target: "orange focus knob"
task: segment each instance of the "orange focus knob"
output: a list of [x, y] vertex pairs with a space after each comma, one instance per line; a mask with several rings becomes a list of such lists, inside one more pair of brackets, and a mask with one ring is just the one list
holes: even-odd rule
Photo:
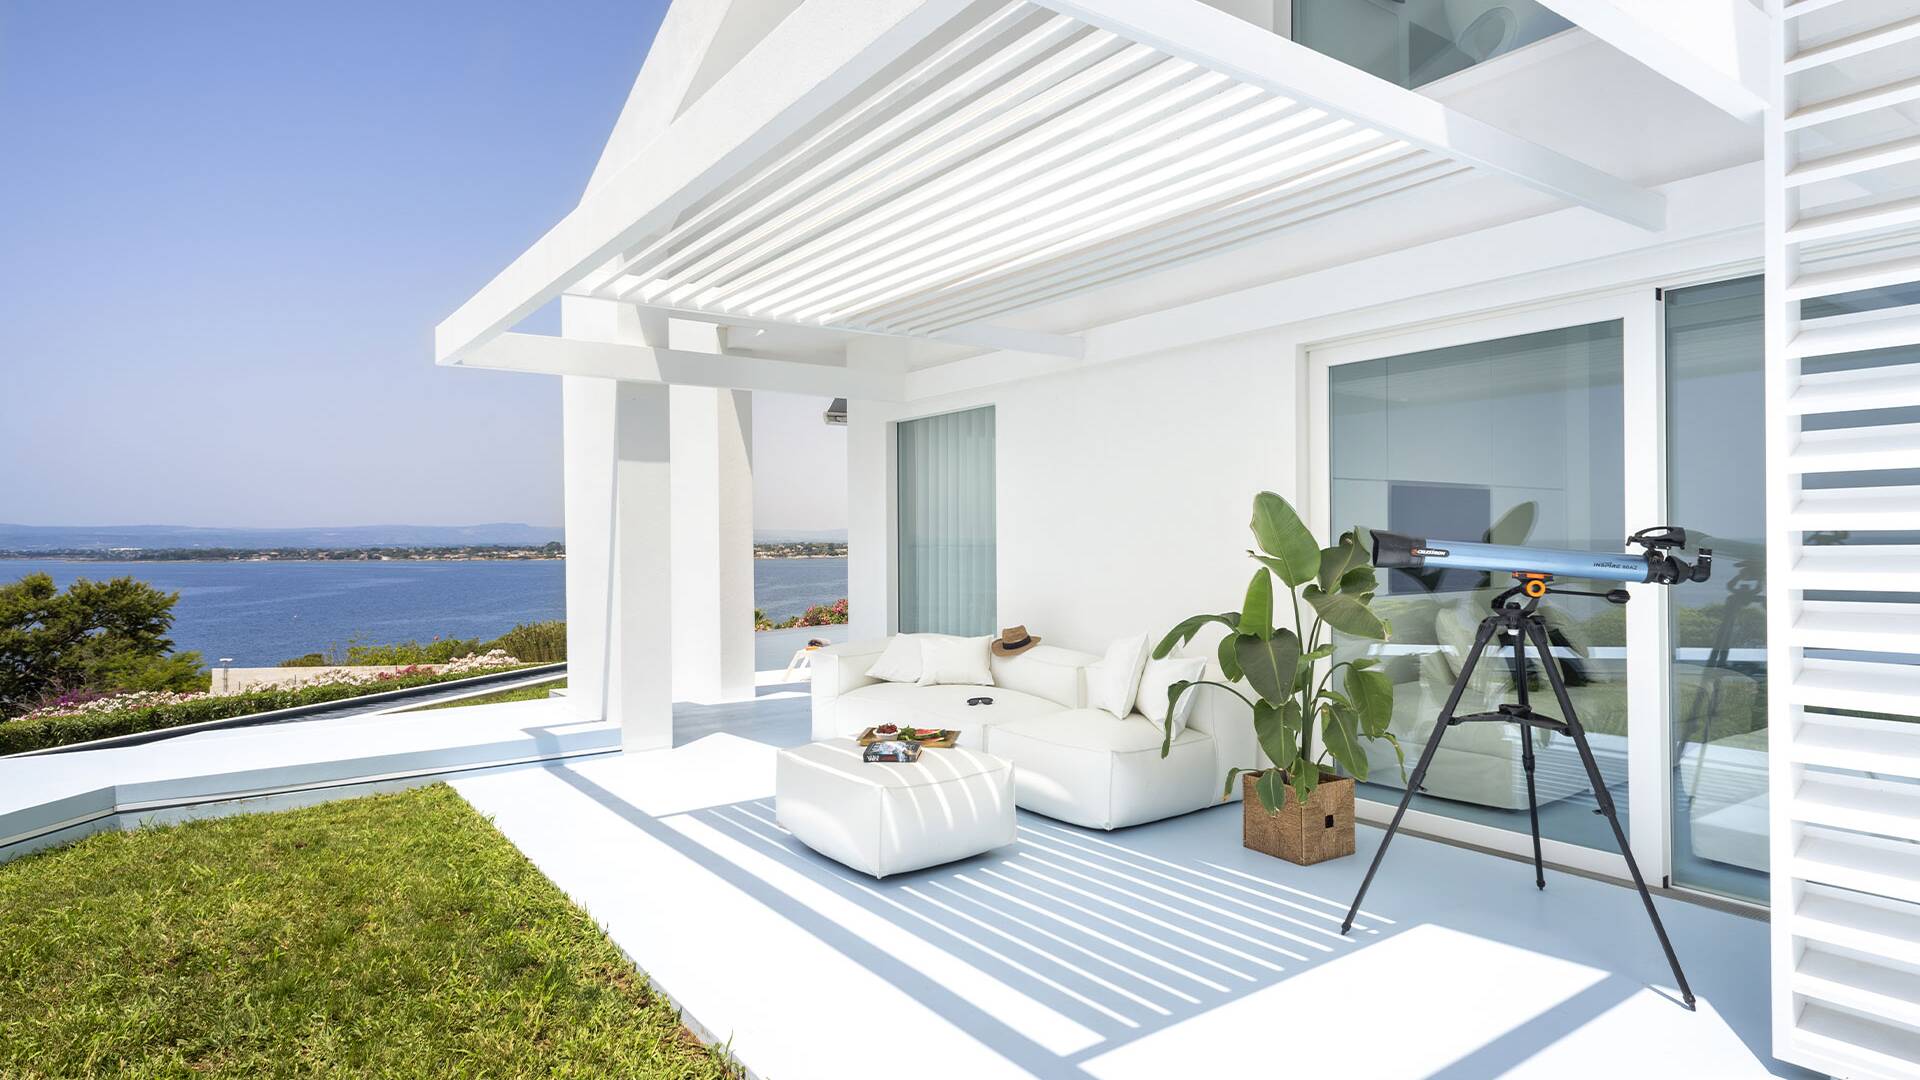
[[1523, 591], [1529, 598], [1537, 598], [1544, 597], [1548, 591], [1548, 584], [1544, 579], [1534, 578], [1526, 580], [1523, 584]]

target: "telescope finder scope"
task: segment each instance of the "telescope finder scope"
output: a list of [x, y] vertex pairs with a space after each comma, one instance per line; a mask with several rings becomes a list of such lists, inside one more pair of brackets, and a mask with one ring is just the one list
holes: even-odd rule
[[1711, 570], [1711, 550], [1702, 548], [1691, 565], [1670, 552], [1686, 545], [1686, 530], [1669, 526], [1661, 526], [1636, 533], [1626, 543], [1642, 547], [1638, 553], [1591, 552], [1412, 537], [1384, 531], [1372, 531], [1372, 562], [1380, 569], [1458, 569], [1538, 575], [1578, 579], [1665, 584], [1708, 580]]

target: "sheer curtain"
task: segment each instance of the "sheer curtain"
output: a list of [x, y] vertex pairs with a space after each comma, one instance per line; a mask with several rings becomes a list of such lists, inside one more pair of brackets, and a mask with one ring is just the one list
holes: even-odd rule
[[996, 606], [995, 415], [991, 406], [898, 423], [898, 594], [900, 631], [982, 635], [993, 633]]

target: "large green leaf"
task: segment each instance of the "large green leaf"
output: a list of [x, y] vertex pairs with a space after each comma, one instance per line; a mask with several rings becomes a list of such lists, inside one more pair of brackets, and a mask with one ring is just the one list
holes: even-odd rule
[[1254, 724], [1256, 737], [1263, 751], [1276, 768], [1285, 770], [1292, 768], [1299, 758], [1300, 740], [1300, 709], [1297, 701], [1289, 699], [1277, 706], [1264, 701], [1256, 702], [1254, 710]]
[[1362, 782], [1367, 780], [1369, 763], [1361, 743], [1357, 714], [1346, 706], [1336, 704], [1322, 710], [1321, 716], [1322, 722], [1321, 729], [1323, 743], [1333, 758], [1349, 775]]
[[1338, 580], [1337, 591], [1348, 594], [1361, 596], [1369, 599], [1378, 587], [1375, 569], [1370, 564], [1350, 569]]
[[1270, 638], [1273, 632], [1273, 595], [1272, 576], [1266, 568], [1256, 569], [1248, 585], [1238, 630], [1240, 634], [1257, 636], [1263, 640]]
[[1370, 610], [1366, 596], [1338, 591], [1328, 592], [1321, 590], [1317, 584], [1307, 585], [1301, 594], [1325, 622], [1341, 632], [1372, 640], [1384, 640], [1388, 633], [1386, 625]]
[[1239, 634], [1235, 636], [1235, 655], [1245, 678], [1266, 701], [1277, 703], [1290, 696], [1301, 649], [1300, 642], [1292, 630], [1283, 628], [1265, 640], [1253, 635]]
[[1251, 527], [1260, 549], [1279, 562], [1276, 571], [1288, 587], [1297, 587], [1313, 579], [1318, 570], [1320, 559], [1320, 550], [1312, 535], [1286, 500], [1272, 492], [1262, 492], [1255, 497]]
[[1220, 640], [1217, 651], [1219, 665], [1228, 681], [1237, 683], [1245, 677], [1239, 663], [1236, 648], [1238, 634], [1228, 634]]
[[1289, 776], [1296, 798], [1300, 803], [1305, 804], [1317, 787], [1319, 780], [1319, 768], [1309, 763], [1302, 763], [1302, 766], [1293, 770]]
[[1169, 757], [1174, 731], [1174, 717], [1177, 713], [1180, 697], [1195, 685], [1191, 680], [1179, 680], [1169, 686], [1166, 715], [1163, 722], [1164, 734], [1161, 750], [1161, 758]]
[[1393, 707], [1393, 685], [1389, 676], [1381, 671], [1347, 667], [1344, 673], [1344, 683], [1348, 697], [1357, 712], [1361, 732], [1369, 738], [1379, 738], [1385, 735], [1391, 722]]
[[1263, 807], [1270, 813], [1278, 812], [1283, 805], [1285, 781], [1282, 773], [1276, 769], [1270, 769], [1261, 773], [1255, 783], [1255, 791]]
[[1195, 615], [1183, 621], [1167, 633], [1156, 647], [1152, 655], [1156, 659], [1162, 659], [1174, 649], [1190, 641], [1205, 624], [1217, 622], [1233, 630], [1239, 623], [1241, 616], [1237, 611], [1228, 613]]
[[1336, 545], [1322, 550], [1316, 577], [1321, 588], [1326, 591], [1334, 590], [1345, 574], [1359, 567], [1368, 565], [1370, 556], [1356, 530], [1350, 530], [1341, 536]]
[[1512, 546], [1523, 545], [1531, 533], [1537, 516], [1537, 504], [1532, 501], [1527, 501], [1514, 506], [1484, 533], [1485, 543]]

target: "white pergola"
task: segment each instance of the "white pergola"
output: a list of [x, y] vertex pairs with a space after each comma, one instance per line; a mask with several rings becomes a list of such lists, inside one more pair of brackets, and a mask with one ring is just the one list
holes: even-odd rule
[[[711, 361], [602, 350], [578, 357], [509, 332], [525, 316], [562, 294], [613, 300], [666, 314], [743, 326], [775, 325], [922, 338], [1018, 352], [1076, 356], [1075, 338], [1006, 328], [996, 321], [1030, 307], [1214, 255], [1296, 225], [1478, 170], [1650, 230], [1664, 224], [1663, 198], [1192, 0], [809, 0], [650, 144], [437, 329], [440, 363], [781, 389], [834, 386], [832, 377], [764, 358], [725, 373], [694, 374]], [[888, 388], [841, 385], [852, 397]]]

